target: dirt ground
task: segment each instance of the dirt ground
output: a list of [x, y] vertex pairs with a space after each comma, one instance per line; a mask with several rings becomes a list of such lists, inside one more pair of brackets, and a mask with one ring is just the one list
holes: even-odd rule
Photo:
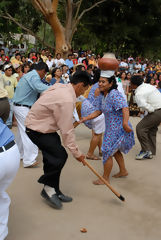
[[[73, 197], [73, 202], [69, 203], [64, 203], [62, 210], [56, 210], [47, 205], [40, 195], [41, 190], [43, 186], [36, 182], [42, 172], [42, 157], [40, 152], [38, 159], [40, 163], [38, 168], [30, 169], [23, 169], [22, 162], [15, 180], [9, 188], [8, 192], [11, 198], [11, 203], [9, 221], [9, 234], [6, 240], [93, 240], [106, 239], [116, 240], [120, 239], [129, 240], [161, 240], [161, 185], [161, 127], [157, 136], [157, 154], [153, 159], [149, 160], [135, 161], [135, 155], [140, 151], [140, 147], [135, 135], [136, 144], [130, 152], [125, 157], [126, 166], [129, 173], [127, 177], [120, 179], [115, 179], [111, 177], [111, 185], [120, 193], [125, 197], [126, 201], [122, 202], [105, 186], [96, 186], [91, 183], [96, 179], [95, 175], [85, 166], [78, 162], [69, 153], [69, 158], [62, 172], [61, 183], [61, 190], [66, 194]], [[91, 136], [91, 132], [83, 124], [76, 129], [76, 136], [77, 142], [83, 153], [87, 152]], [[102, 171], [102, 162], [87, 160], [101, 175]], [[140, 119], [135, 117], [130, 119], [134, 129], [136, 124]], [[112, 174], [118, 172], [118, 167], [115, 161]], [[87, 229], [87, 233], [81, 233], [80, 230], [83, 227]], [[13, 132], [16, 133], [16, 128], [13, 128]]]

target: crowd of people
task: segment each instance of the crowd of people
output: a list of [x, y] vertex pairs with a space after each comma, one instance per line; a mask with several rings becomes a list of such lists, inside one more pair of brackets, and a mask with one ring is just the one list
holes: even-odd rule
[[[129, 175], [125, 165], [124, 157], [122, 153], [127, 153], [135, 145], [133, 128], [129, 120], [129, 111], [131, 115], [139, 115], [143, 118], [138, 124], [136, 128], [137, 136], [141, 146], [141, 150], [136, 156], [136, 160], [148, 159], [152, 159], [156, 152], [156, 136], [158, 127], [161, 121], [161, 64], [159, 59], [155, 62], [150, 62], [146, 59], [134, 58], [130, 56], [126, 59], [117, 58], [119, 65], [117, 71], [103, 71], [99, 69], [99, 65], [100, 55], [96, 55], [90, 51], [75, 51], [69, 54], [65, 60], [59, 52], [55, 56], [47, 49], [42, 49], [39, 53], [33, 50], [27, 54], [24, 50], [22, 45], [18, 50], [15, 45], [11, 52], [6, 46], [1, 46], [0, 51], [0, 157], [0, 167], [2, 170], [0, 174], [0, 240], [4, 239], [9, 231], [7, 227], [10, 199], [6, 192], [7, 188], [14, 178], [18, 170], [20, 159], [22, 159], [24, 168], [29, 168], [34, 167], [38, 164], [37, 157], [39, 148], [42, 153], [44, 174], [39, 178], [38, 182], [44, 185], [41, 195], [51, 206], [58, 209], [62, 209], [62, 202], [71, 202], [72, 198], [62, 193], [59, 185], [61, 172], [68, 157], [65, 147], [69, 149], [75, 159], [85, 164], [85, 158], [93, 160], [99, 160], [103, 157], [103, 176], [109, 183], [114, 157], [119, 167], [119, 172], [113, 176], [117, 178]], [[73, 129], [83, 122], [88, 128], [92, 130], [92, 134], [88, 153], [82, 153], [76, 143]], [[15, 138], [11, 130], [13, 125], [17, 126], [17, 134]], [[92, 183], [98, 185], [105, 184], [99, 179]], [[97, 146], [99, 150], [99, 157], [94, 153]], [[59, 130], [62, 137], [62, 143], [58, 131]]]

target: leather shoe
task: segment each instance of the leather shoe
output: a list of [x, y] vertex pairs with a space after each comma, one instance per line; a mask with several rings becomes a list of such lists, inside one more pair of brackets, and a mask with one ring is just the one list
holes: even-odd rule
[[62, 204], [57, 195], [58, 194], [53, 194], [51, 197], [47, 194], [45, 190], [43, 189], [41, 193], [41, 196], [46, 200], [48, 204], [52, 206], [53, 208], [57, 209], [61, 209], [62, 208]]
[[62, 193], [61, 194], [57, 194], [58, 198], [63, 202], [71, 202], [73, 199], [71, 197], [67, 196]]

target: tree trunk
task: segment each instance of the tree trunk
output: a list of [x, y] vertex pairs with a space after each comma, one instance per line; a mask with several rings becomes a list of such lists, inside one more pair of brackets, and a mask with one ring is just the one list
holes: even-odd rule
[[54, 53], [58, 54], [56, 53], [61, 53], [62, 57], [68, 52], [69, 48], [66, 42], [65, 37], [64, 29], [60, 23], [56, 15], [54, 14], [53, 14], [49, 16], [51, 17], [49, 18], [48, 19], [48, 23], [50, 24], [54, 34], [56, 46], [55, 45], [56, 52]]

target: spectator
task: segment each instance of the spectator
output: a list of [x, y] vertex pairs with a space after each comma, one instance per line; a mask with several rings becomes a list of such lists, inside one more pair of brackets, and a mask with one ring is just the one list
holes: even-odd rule
[[41, 57], [44, 63], [45, 62], [46, 62], [48, 58], [47, 58], [46, 54], [45, 49], [42, 49], [41, 53]]
[[13, 101], [14, 91], [17, 85], [17, 80], [15, 76], [11, 74], [13, 70], [11, 65], [8, 64], [4, 66], [4, 68], [5, 74], [4, 72], [3, 77], [5, 84], [5, 89], [7, 90], [8, 96], [10, 107], [10, 111], [9, 118], [8, 118], [6, 123], [7, 125], [10, 129], [12, 128], [13, 112]]
[[132, 75], [134, 72], [134, 64], [133, 59], [130, 59], [128, 66], [128, 70]]
[[59, 53], [56, 54], [56, 59], [54, 59], [55, 67], [61, 67], [64, 63], [65, 65], [65, 62], [63, 58], [61, 58], [61, 54]]
[[52, 71], [52, 78], [50, 82], [51, 86], [52, 85], [56, 83], [64, 83], [64, 82], [61, 77], [62, 76], [62, 72], [60, 68], [54, 68]]
[[53, 67], [54, 63], [54, 60], [51, 54], [49, 54], [48, 58], [46, 62], [46, 63], [48, 66], [49, 70]]
[[72, 54], [68, 54], [68, 59], [65, 60], [65, 63], [68, 67], [70, 72], [70, 69], [74, 67], [74, 65], [72, 59]]
[[22, 65], [22, 69], [23, 75], [29, 72], [30, 70], [30, 64], [28, 63], [26, 63]]
[[36, 71], [35, 69], [29, 72], [22, 77], [21, 81], [19, 81], [17, 86], [16, 89], [13, 101], [14, 101], [14, 111], [15, 117], [17, 121], [18, 132], [17, 141], [16, 141], [18, 145], [21, 157], [23, 159], [23, 163], [24, 167], [33, 167], [39, 163], [35, 160], [38, 154], [38, 150], [36, 146], [32, 143], [28, 137], [25, 132], [25, 127], [24, 125], [25, 119], [31, 107], [37, 99], [38, 93], [42, 93], [44, 91], [48, 89], [48, 86], [42, 83], [41, 79], [45, 78], [45, 74], [49, 71], [48, 66], [43, 62], [39, 62], [41, 63], [36, 64]]

